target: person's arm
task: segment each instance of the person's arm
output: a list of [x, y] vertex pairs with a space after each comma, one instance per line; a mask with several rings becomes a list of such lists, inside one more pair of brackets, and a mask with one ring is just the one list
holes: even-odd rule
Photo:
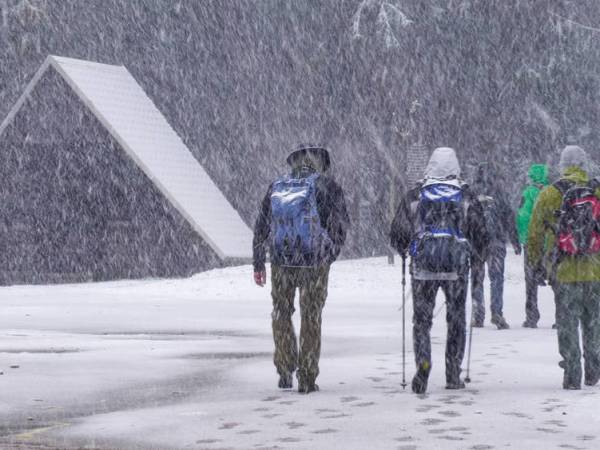
[[551, 204], [552, 191], [557, 189], [551, 186], [545, 189], [540, 193], [534, 206], [532, 212], [528, 230], [528, 256], [532, 266], [536, 267], [541, 264], [544, 251], [545, 240], [547, 227], [555, 222], [554, 216], [552, 218], [553, 211]]
[[516, 220], [520, 242], [523, 243], [527, 242], [528, 229], [537, 194], [536, 187], [530, 186], [522, 193], [521, 203], [517, 213]]
[[483, 208], [476, 196], [471, 194], [469, 197], [469, 205], [467, 211], [467, 215], [466, 219], [467, 223], [466, 230], [466, 236], [470, 243], [472, 248], [472, 255], [480, 260], [485, 260], [485, 252], [490, 243], [491, 239], [486, 227]]
[[319, 210], [319, 215], [323, 225], [333, 243], [333, 248], [328, 263], [333, 263], [339, 255], [345, 243], [350, 222], [343, 190], [334, 180], [324, 177], [323, 182], [317, 185], [317, 203]]
[[407, 253], [414, 233], [414, 225], [412, 215], [410, 211], [410, 191], [409, 194], [402, 197], [391, 225], [390, 233], [389, 234], [391, 246], [400, 254], [402, 258], [406, 258]]
[[256, 284], [263, 286], [266, 282], [266, 270], [265, 265], [266, 261], [267, 243], [271, 230], [271, 205], [272, 185], [268, 190], [262, 201], [258, 216], [255, 223], [253, 242], [253, 255], [254, 277]]

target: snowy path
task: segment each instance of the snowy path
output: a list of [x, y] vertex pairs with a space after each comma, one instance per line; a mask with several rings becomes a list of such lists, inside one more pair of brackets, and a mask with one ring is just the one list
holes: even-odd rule
[[[522, 329], [524, 294], [521, 258], [509, 256], [505, 312], [512, 329], [498, 332], [488, 324], [474, 335], [472, 382], [465, 391], [444, 391], [443, 360], [445, 329], [443, 308], [434, 324], [434, 366], [428, 394], [421, 398], [401, 389], [401, 356], [400, 269], [377, 259], [336, 263], [332, 271], [329, 298], [324, 314], [324, 334], [319, 393], [301, 397], [294, 391], [278, 391], [271, 359], [270, 291], [252, 286], [248, 267], [211, 271], [188, 280], [109, 283], [77, 286], [14, 287], [0, 289], [0, 414], [0, 448], [250, 449], [271, 448], [312, 449], [481, 449], [595, 449], [600, 447], [600, 386], [570, 393], [562, 390], [555, 332], [550, 328], [555, 310], [548, 287], [540, 293], [541, 327], [536, 330]], [[412, 352], [408, 351], [407, 381], [413, 373]]]

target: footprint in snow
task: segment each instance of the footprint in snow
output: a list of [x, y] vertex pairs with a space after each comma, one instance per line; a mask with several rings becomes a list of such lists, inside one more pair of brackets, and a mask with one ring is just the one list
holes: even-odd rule
[[336, 433], [340, 431], [335, 429], [329, 428], [325, 428], [327, 429], [321, 429], [313, 431], [311, 432], [314, 434], [327, 434]]
[[347, 396], [345, 397], [341, 397], [340, 400], [343, 403], [347, 403], [355, 401], [360, 399], [359, 397], [351, 396]]
[[446, 420], [435, 418], [425, 418], [421, 423], [421, 425], [427, 426], [431, 426], [438, 425], [442, 423], [446, 422]]
[[535, 430], [545, 433], [549, 434], [553, 434], [562, 433], [559, 431], [554, 429], [539, 427]]
[[323, 419], [336, 419], [340, 418], [351, 417], [351, 415], [350, 414], [340, 413], [336, 413], [338, 414], [333, 414], [320, 417]]
[[511, 416], [519, 418], [528, 419], [530, 420], [534, 418], [533, 417], [529, 415], [519, 412], [503, 412], [502, 414], [506, 416]]
[[287, 443], [294, 443], [301, 442], [301, 439], [294, 437], [283, 437], [285, 438], [281, 438], [277, 439], [278, 442]]
[[478, 444], [469, 448], [469, 450], [491, 450], [495, 448], [491, 445], [485, 444]]
[[376, 404], [375, 402], [363, 402], [359, 403], [356, 403], [350, 406], [357, 407], [365, 407], [372, 406]]
[[564, 428], [568, 427], [567, 426], [563, 421], [559, 420], [550, 420], [543, 422], [548, 425], [553, 425], [557, 427]]
[[201, 439], [203, 440], [198, 440], [197, 439], [196, 444], [211, 444], [216, 443], [221, 441], [218, 439]]
[[232, 429], [240, 425], [240, 423], [232, 422], [226, 422], [228, 423], [224, 423], [218, 428], [222, 430], [227, 430]]
[[445, 435], [441, 436], [438, 436], [437, 439], [447, 440], [452, 441], [461, 441], [465, 440], [465, 438], [457, 436]]
[[292, 421], [293, 422], [287, 422], [286, 425], [287, 425], [289, 429], [297, 429], [306, 426], [306, 424]]
[[406, 436], [402, 437], [396, 438], [394, 440], [398, 442], [411, 442], [415, 441], [415, 438], [411, 436]]
[[244, 435], [248, 435], [260, 433], [262, 431], [258, 430], [254, 430], [253, 429], [249, 430], [243, 430], [238, 432], [238, 434]]
[[461, 415], [459, 412], [451, 410], [446, 410], [448, 411], [439, 411], [438, 414], [443, 415], [443, 416], [452, 418], [456, 417], [460, 417]]
[[266, 414], [262, 416], [263, 418], [272, 419], [276, 417], [283, 415], [279, 413], [272, 413], [270, 414]]
[[318, 414], [327, 413], [334, 413], [339, 412], [339, 410], [327, 408], [319, 408], [321, 409], [317, 409], [314, 411]]
[[584, 441], [590, 441], [596, 439], [596, 437], [591, 435], [580, 435], [576, 437], [577, 440]]
[[366, 377], [366, 379], [371, 380], [373, 382], [379, 382], [383, 381], [383, 378], [379, 377], [369, 376], [371, 377]]

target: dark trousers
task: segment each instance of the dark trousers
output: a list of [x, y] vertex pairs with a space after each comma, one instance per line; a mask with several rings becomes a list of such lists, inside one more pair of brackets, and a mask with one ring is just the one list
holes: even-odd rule
[[[301, 381], [311, 382], [315, 380], [319, 373], [318, 365], [320, 357], [322, 312], [327, 296], [329, 265], [315, 268], [299, 268], [281, 267], [272, 265], [272, 297], [273, 301], [272, 324], [273, 335], [275, 346], [274, 363], [279, 374], [284, 375], [292, 373], [298, 368], [297, 377]], [[299, 345], [299, 353], [292, 317], [295, 310], [294, 305], [295, 292], [298, 287], [300, 294], [299, 299], [301, 319], [301, 325]]]
[[436, 295], [440, 287], [444, 293], [446, 298], [446, 312], [447, 334], [445, 360], [446, 364], [446, 376], [447, 382], [456, 382], [460, 374], [460, 368], [464, 356], [466, 339], [466, 315], [465, 308], [468, 285], [468, 278], [464, 276], [457, 281], [421, 280], [412, 279], [413, 299], [413, 338], [416, 367], [422, 367], [426, 363], [431, 365], [431, 349], [430, 332], [432, 326]]
[[525, 312], [526, 310], [526, 321], [535, 324], [539, 321], [540, 315], [538, 308], [538, 282], [535, 273], [535, 268], [530, 263], [527, 246], [524, 246], [524, 269], [525, 275], [526, 297]]
[[506, 254], [506, 247], [504, 243], [495, 243], [490, 246], [486, 260], [482, 261], [474, 257], [471, 262], [471, 277], [472, 281], [471, 294], [473, 302], [473, 317], [478, 320], [483, 320], [485, 316], [484, 297], [484, 289], [485, 265], [487, 264], [491, 287], [490, 298], [490, 307], [492, 315], [502, 315], [503, 311], [504, 270]]
[[571, 381], [580, 382], [581, 378], [581, 353], [579, 337], [579, 329], [580, 323], [583, 343], [583, 351], [586, 378], [596, 376], [600, 371], [600, 282], [582, 282], [578, 283], [557, 283], [555, 287], [556, 317], [559, 350], [564, 362], [565, 373]]

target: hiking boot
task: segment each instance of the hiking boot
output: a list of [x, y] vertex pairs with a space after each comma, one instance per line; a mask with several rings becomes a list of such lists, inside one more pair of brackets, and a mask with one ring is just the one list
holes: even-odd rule
[[538, 328], [537, 323], [533, 321], [527, 320], [523, 322], [522, 327], [527, 328], [531, 328], [533, 329]]
[[575, 365], [575, 369], [569, 370], [566, 361], [562, 360], [558, 363], [559, 367], [564, 368], [563, 385], [563, 389], [568, 390], [577, 390], [581, 389], [581, 369], [579, 369]]
[[447, 381], [446, 385], [445, 389], [450, 390], [465, 389], [466, 387], [465, 383], [462, 380], [458, 379], [459, 380], [448, 382]]
[[419, 367], [415, 375], [412, 380], [411, 387], [413, 393], [418, 394], [424, 394], [427, 389], [428, 379], [430, 371], [431, 365], [427, 362], [423, 362]]
[[498, 314], [494, 314], [491, 319], [491, 323], [496, 326], [498, 330], [509, 329], [510, 327], [502, 315]]
[[577, 380], [572, 379], [565, 374], [563, 380], [563, 389], [568, 390], [580, 390], [581, 388], [581, 382]]
[[291, 373], [287, 373], [289, 374], [280, 375], [278, 386], [281, 389], [291, 389], [293, 386], [293, 378]]
[[600, 371], [596, 371], [592, 373], [586, 373], [584, 379], [584, 384], [587, 386], [595, 386], [600, 380]]
[[483, 328], [484, 326], [484, 319], [482, 318], [473, 318], [471, 322], [471, 326], [474, 328]]
[[314, 379], [313, 381], [309, 381], [299, 380], [298, 383], [298, 392], [302, 394], [310, 394], [308, 393], [319, 391], [319, 386], [315, 383]]

